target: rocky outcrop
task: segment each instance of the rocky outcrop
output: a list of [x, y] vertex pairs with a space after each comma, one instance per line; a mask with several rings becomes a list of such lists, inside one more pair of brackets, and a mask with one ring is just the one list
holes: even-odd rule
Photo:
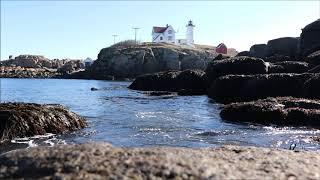
[[299, 126], [320, 127], [320, 101], [316, 100], [303, 99], [288, 97], [278, 97], [276, 98], [269, 98], [255, 101], [247, 102], [242, 102], [234, 103], [224, 106], [220, 114], [223, 119], [228, 121], [247, 122], [269, 125], [292, 126]]
[[320, 85], [319, 80], [319, 74], [305, 73], [307, 74], [292, 74], [288, 73], [286, 74], [271, 74], [249, 75], [231, 75], [223, 76], [215, 80], [211, 85], [208, 91], [208, 96], [218, 102], [223, 103], [227, 103], [234, 102], [255, 100], [263, 98], [272, 97], [282, 96], [305, 97], [320, 98], [320, 94], [318, 90]]
[[320, 50], [320, 19], [317, 20], [309, 24], [302, 29], [302, 32], [300, 36], [301, 39], [300, 44], [300, 51], [302, 56], [305, 57], [314, 52], [318, 50]]
[[86, 67], [85, 66], [83, 62], [79, 60], [72, 60], [67, 62], [57, 69], [57, 71], [62, 73], [69, 74], [77, 71], [82, 70]]
[[111, 47], [102, 49], [99, 54], [97, 59], [88, 70], [93, 78], [110, 77], [108, 76], [133, 78], [143, 74], [172, 70], [201, 69], [205, 69], [208, 63], [214, 59], [215, 55], [212, 51], [194, 48], [190, 48], [168, 44], [154, 43], [144, 43], [146, 44], [126, 47]]
[[58, 71], [54, 69], [40, 68], [26, 68], [18, 66], [19, 67], [9, 67], [3, 66], [1, 67], [0, 68], [0, 78], [51, 78], [60, 77], [61, 75], [61, 73], [57, 72]]
[[302, 73], [306, 72], [311, 69], [310, 68], [309, 64], [305, 62], [295, 61], [281, 61], [283, 62], [271, 63], [268, 67], [268, 73]]
[[51, 60], [43, 56], [33, 55], [21, 55], [16, 57], [14, 58], [16, 59], [4, 60], [6, 61], [1, 61], [1, 67], [19, 67], [23, 68], [44, 69], [52, 69], [56, 70], [60, 73], [70, 73], [84, 69], [84, 64], [82, 60], [61, 59], [63, 60], [55, 59]]
[[238, 56], [240, 57], [235, 57], [218, 61], [214, 61], [208, 64], [208, 66], [205, 71], [206, 72], [205, 77], [208, 85], [212, 85], [210, 84], [216, 79], [221, 76], [232, 74], [266, 74], [267, 72], [267, 65], [262, 59], [250, 57], [242, 56]]
[[250, 52], [248, 51], [243, 51], [239, 52], [236, 56], [236, 57], [241, 56], [250, 56]]
[[197, 94], [205, 94], [205, 82], [203, 78], [204, 72], [200, 70], [186, 70], [184, 71], [169, 71], [151, 74], [148, 74], [137, 77], [134, 81], [129, 87], [130, 89], [146, 91], [165, 91], [180, 92], [184, 95], [190, 94], [188, 95]]
[[266, 55], [266, 57], [269, 57], [275, 55], [281, 55], [285, 56], [294, 57], [298, 56], [299, 52], [298, 48], [299, 44], [299, 38], [291, 37], [285, 37], [281, 38], [275, 39], [268, 41], [266, 49], [267, 50]]
[[18, 137], [27, 137], [37, 135], [43, 135], [46, 133], [56, 133], [54, 134], [64, 133], [80, 129], [86, 126], [85, 119], [70, 111], [64, 107], [60, 105], [55, 105], [51, 104], [43, 105], [31, 103], [0, 103], [0, 125], [0, 142]]
[[217, 148], [204, 148], [200, 149], [182, 148], [117, 148], [105, 143], [96, 144], [90, 143], [91, 144], [73, 145], [58, 145], [53, 148], [47, 147], [37, 147], [26, 150], [19, 150], [10, 152], [0, 156], [0, 179], [20, 178], [33, 179], [249, 179], [286, 179], [293, 179], [297, 178], [306, 179], [317, 179], [320, 175], [320, 156], [318, 152], [302, 151], [295, 151], [252, 147], [230, 146], [225, 146]]

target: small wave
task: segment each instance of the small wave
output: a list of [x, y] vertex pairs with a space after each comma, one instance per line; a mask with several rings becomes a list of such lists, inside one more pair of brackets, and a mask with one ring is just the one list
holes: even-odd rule
[[208, 131], [200, 132], [196, 133], [196, 135], [201, 136], [215, 136], [226, 135], [233, 134], [236, 132], [232, 130], [224, 130], [222, 131]]

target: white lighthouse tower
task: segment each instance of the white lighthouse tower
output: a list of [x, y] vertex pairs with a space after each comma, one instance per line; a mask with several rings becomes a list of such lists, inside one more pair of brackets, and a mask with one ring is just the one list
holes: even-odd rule
[[193, 35], [193, 28], [196, 26], [194, 26], [192, 21], [190, 20], [186, 26], [187, 28], [186, 34], [186, 38], [187, 44], [193, 46], [194, 42]]

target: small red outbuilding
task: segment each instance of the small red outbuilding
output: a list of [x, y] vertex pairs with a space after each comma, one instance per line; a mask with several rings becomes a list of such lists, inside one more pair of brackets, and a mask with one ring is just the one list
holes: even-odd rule
[[227, 54], [227, 47], [224, 43], [220, 43], [216, 48], [216, 52], [219, 53], [223, 54]]

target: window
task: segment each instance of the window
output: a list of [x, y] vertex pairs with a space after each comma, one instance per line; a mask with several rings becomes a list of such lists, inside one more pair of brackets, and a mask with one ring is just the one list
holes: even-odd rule
[[170, 30], [169, 29], [168, 34], [172, 34], [172, 30]]
[[172, 36], [168, 36], [168, 40], [171, 41], [172, 41]]
[[160, 37], [160, 40], [163, 40], [163, 37]]

